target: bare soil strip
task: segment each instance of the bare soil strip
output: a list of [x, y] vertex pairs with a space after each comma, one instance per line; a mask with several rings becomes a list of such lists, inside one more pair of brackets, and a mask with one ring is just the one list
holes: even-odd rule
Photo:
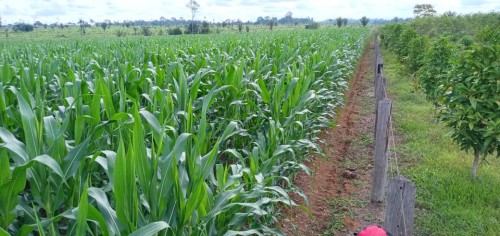
[[[326, 143], [322, 145], [327, 158], [315, 157], [305, 164], [314, 172], [310, 177], [304, 173], [298, 174], [294, 180], [309, 198], [310, 202], [310, 209], [312, 217], [306, 212], [298, 208], [291, 208], [285, 214], [288, 219], [280, 222], [283, 231], [288, 235], [351, 235], [368, 225], [380, 225], [383, 217], [383, 206], [370, 203], [370, 191], [374, 146], [373, 148], [374, 114], [374, 95], [373, 82], [374, 50], [372, 42], [366, 48], [364, 54], [352, 79], [346, 97], [346, 106], [339, 110], [336, 122], [336, 127], [325, 129], [321, 134]], [[293, 198], [301, 204], [306, 204], [298, 197]]]

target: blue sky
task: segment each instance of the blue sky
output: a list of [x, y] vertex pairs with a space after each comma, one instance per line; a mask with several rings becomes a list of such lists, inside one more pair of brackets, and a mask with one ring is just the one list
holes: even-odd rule
[[[196, 0], [201, 5], [195, 19], [217, 20], [237, 19], [254, 21], [258, 16], [282, 17], [290, 10], [294, 17], [311, 17], [318, 21], [337, 17], [358, 18], [365, 16], [372, 18], [383, 18], [390, 19], [396, 16], [401, 17], [412, 17], [414, 4], [428, 3], [432, 4], [439, 14], [449, 10], [462, 14], [480, 12], [500, 11], [500, 0], [450, 0], [446, 1], [380, 0]], [[4, 24], [22, 21], [32, 23], [37, 20], [44, 23], [61, 22], [77, 22], [79, 19], [101, 21], [108, 19], [116, 21], [143, 19], [148, 20], [171, 17], [190, 19], [190, 10], [185, 6], [188, 0], [0, 0], [0, 15]]]

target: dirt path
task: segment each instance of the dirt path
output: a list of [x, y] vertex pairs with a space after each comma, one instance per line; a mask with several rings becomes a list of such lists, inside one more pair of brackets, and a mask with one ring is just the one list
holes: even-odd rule
[[[289, 220], [281, 223], [283, 231], [288, 235], [352, 235], [367, 225], [381, 224], [383, 207], [369, 202], [369, 197], [371, 184], [372, 162], [374, 149], [373, 144], [374, 116], [374, 98], [373, 79], [374, 53], [373, 44], [369, 44], [354, 76], [350, 83], [350, 88], [347, 94], [347, 105], [339, 111], [336, 128], [329, 128], [324, 130], [321, 135], [326, 142], [322, 145], [327, 158], [316, 157], [305, 164], [314, 172], [311, 176], [301, 172], [294, 180], [309, 198], [311, 215], [300, 209], [294, 208], [285, 213]], [[294, 198], [301, 204], [300, 198]]]

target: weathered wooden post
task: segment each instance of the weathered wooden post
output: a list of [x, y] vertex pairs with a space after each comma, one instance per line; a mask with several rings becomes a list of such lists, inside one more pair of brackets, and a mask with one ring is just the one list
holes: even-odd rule
[[375, 153], [374, 168], [372, 181], [371, 200], [373, 202], [383, 202], [384, 198], [385, 189], [387, 180], [388, 158], [389, 123], [391, 115], [392, 105], [392, 100], [385, 98], [378, 102], [377, 113], [376, 118]]
[[378, 60], [377, 73], [380, 75], [382, 75], [382, 71], [384, 71], [384, 63], [382, 59], [382, 58], [381, 56]]
[[414, 207], [415, 203], [416, 187], [414, 183], [404, 177], [405, 176], [398, 175], [390, 180], [388, 184], [386, 211], [385, 209], [384, 229], [386, 230], [395, 236], [412, 236], [413, 234]]
[[378, 74], [382, 75], [383, 71], [383, 60], [379, 52], [379, 58], [377, 60], [378, 64], [377, 65], [377, 74]]
[[383, 75], [377, 74], [375, 78], [376, 78], [375, 89], [375, 115], [376, 113], [375, 121], [374, 138], [376, 135], [376, 129], [378, 121], [378, 115], [377, 117], [378, 109], [378, 102], [387, 97], [386, 90], [386, 79], [381, 76]]
[[383, 78], [381, 74], [378, 74], [376, 77], [375, 90], [376, 103], [378, 104], [379, 101], [385, 98], [386, 98], [386, 83], [385, 78]]
[[375, 59], [374, 68], [374, 79], [376, 79], [378, 70], [379, 58], [380, 58], [379, 53], [380, 55], [379, 48], [378, 36], [375, 32], [374, 44], [374, 48], [375, 56], [374, 54]]

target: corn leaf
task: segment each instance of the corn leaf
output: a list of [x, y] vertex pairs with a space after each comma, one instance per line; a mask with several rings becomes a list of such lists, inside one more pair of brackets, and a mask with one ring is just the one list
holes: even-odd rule
[[161, 231], [170, 227], [166, 222], [162, 221], [157, 221], [159, 222], [154, 222], [144, 226], [139, 229], [131, 234], [129, 235], [132, 236], [137, 236], [154, 235]]

